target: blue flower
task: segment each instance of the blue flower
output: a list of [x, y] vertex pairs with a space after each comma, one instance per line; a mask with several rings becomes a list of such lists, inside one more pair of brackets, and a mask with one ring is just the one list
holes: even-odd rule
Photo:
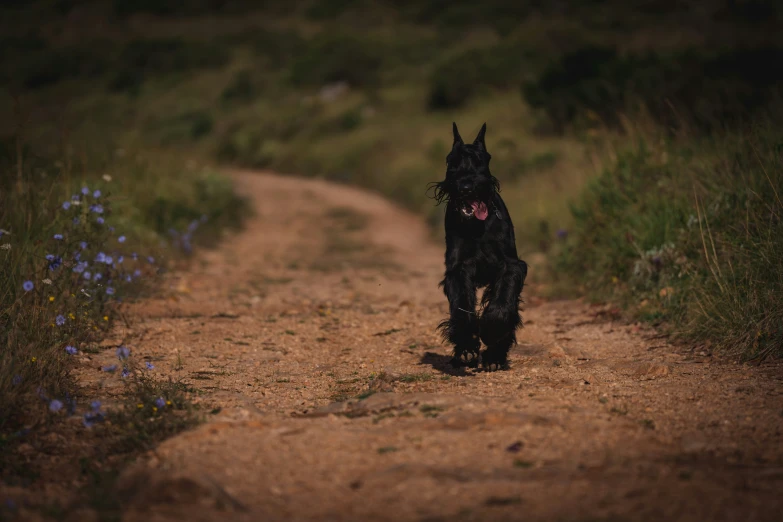
[[74, 252], [73, 256], [74, 260], [79, 261], [80, 261], [81, 257], [81, 253], [77, 251], [78, 252]]
[[110, 226], [108, 227], [109, 231], [113, 233], [115, 230], [116, 229], [112, 226]]
[[52, 237], [56, 240], [61, 240], [63, 239], [63, 235], [61, 234], [56, 234]]
[[106, 262], [105, 261], [106, 257], [104, 253], [102, 252], [100, 252], [96, 255], [95, 262], [100, 263]]
[[141, 271], [138, 269], [136, 269], [133, 274], [135, 278], [136, 277], [140, 277], [141, 275]]
[[126, 241], [126, 237], [123, 235], [118, 237], [118, 242], [123, 243]]
[[109, 295], [114, 295], [115, 293], [115, 292], [114, 288], [110, 287], [107, 287], [106, 290], [106, 294]]
[[112, 365], [106, 366], [102, 368], [102, 371], [107, 372], [113, 372], [117, 369], [117, 365], [116, 364]]
[[104, 224], [104, 218], [100, 217], [98, 217], [96, 221], [97, 223], [101, 225]]
[[29, 281], [25, 281], [22, 286], [25, 292], [29, 292], [29, 291], [33, 290], [34, 286], [33, 282], [28, 280]]
[[65, 351], [70, 355], [75, 355], [78, 351], [76, 348], [70, 345], [69, 345], [65, 347]]
[[65, 210], [68, 210], [71, 206], [71, 202], [67, 201], [66, 201], [62, 204], [62, 208]]
[[100, 214], [104, 212], [103, 206], [99, 204], [95, 204], [90, 207], [90, 211], [96, 213]]
[[100, 412], [90, 412], [84, 414], [83, 419], [83, 423], [85, 427], [90, 428], [95, 425], [95, 424], [104, 420], [104, 415]]
[[62, 315], [58, 315], [55, 320], [55, 322], [57, 326], [61, 326], [65, 324], [66, 320], [66, 318]]
[[130, 349], [123, 345], [117, 348], [117, 355], [120, 360], [124, 360], [127, 359], [130, 355]]
[[153, 364], [151, 362], [147, 361], [145, 364], [147, 369], [149, 370], [153, 370], [155, 368]]
[[150, 264], [154, 264], [155, 262], [155, 261], [154, 257], [150, 256], [148, 256], [147, 259]]
[[56, 399], [54, 399], [49, 403], [49, 407], [50, 411], [55, 412], [57, 412], [61, 410], [63, 406], [62, 402]]
[[138, 259], [138, 256], [136, 252], [133, 252], [132, 254], [132, 258], [134, 261]]
[[12, 384], [15, 386], [21, 384], [22, 380], [23, 380], [21, 376], [22, 375], [14, 375], [14, 376], [12, 379]]
[[125, 281], [127, 282], [131, 282], [132, 280], [132, 278], [130, 274], [129, 274], [125, 276]]
[[120, 255], [121, 256], [118, 256], [117, 262], [118, 264], [122, 264], [124, 260], [124, 256]]
[[104, 263], [108, 265], [112, 264], [113, 262], [113, 258], [110, 256], [105, 256]]
[[45, 257], [46, 259], [50, 261], [54, 260], [55, 256], [52, 254], [47, 254]]
[[88, 265], [89, 264], [85, 261], [80, 261], [73, 267], [73, 272], [78, 273], [80, 273], [84, 272]]
[[101, 191], [99, 190], [95, 190], [93, 193], [93, 197], [95, 198], [99, 198], [101, 195]]
[[162, 397], [158, 397], [154, 402], [154, 403], [159, 409], [163, 409], [165, 407], [166, 403], [165, 399]]
[[90, 407], [93, 412], [99, 411], [101, 407], [101, 403], [99, 400], [95, 400], [90, 403]]
[[91, 272], [87, 271], [84, 271], [83, 275], [84, 279], [89, 280], [90, 280], [91, 276]]
[[130, 374], [130, 373], [127, 367], [124, 367], [121, 373], [121, 377], [123, 377], [124, 378], [129, 376]]
[[81, 191], [83, 195], [87, 195], [89, 194], [89, 190], [88, 187], [84, 186], [81, 190]]
[[88, 245], [87, 242], [83, 241], [82, 240], [79, 244], [79, 245], [82, 250], [86, 249]]
[[93, 278], [94, 281], [98, 281], [98, 280], [102, 279], [102, 274], [100, 273], [95, 273], [94, 277]]
[[78, 194], [73, 194], [71, 198], [72, 201], [79, 201], [80, 197]]
[[54, 257], [50, 262], [48, 266], [49, 270], [52, 271], [56, 270], [58, 268], [62, 265], [62, 258], [58, 256], [59, 257]]
[[80, 219], [78, 217], [74, 217], [73, 220], [72, 219], [74, 225], [78, 225], [80, 223]]

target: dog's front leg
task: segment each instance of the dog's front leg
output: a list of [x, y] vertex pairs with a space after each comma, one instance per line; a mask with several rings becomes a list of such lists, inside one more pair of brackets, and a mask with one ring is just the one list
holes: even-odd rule
[[454, 346], [454, 355], [451, 362], [455, 366], [477, 366], [480, 347], [480, 342], [478, 332], [478, 320], [475, 312], [476, 302], [476, 292], [473, 271], [464, 266], [447, 271], [442, 285], [450, 306], [450, 318], [439, 325], [445, 339]]
[[504, 269], [493, 283], [486, 290], [483, 299], [486, 305], [480, 319], [480, 326], [481, 338], [488, 347], [482, 356], [482, 366], [489, 371], [508, 368], [507, 358], [510, 347], [516, 343], [516, 331], [522, 323], [522, 319], [519, 313], [519, 306], [522, 291], [527, 273], [527, 266], [525, 262], [520, 260], [508, 260]]

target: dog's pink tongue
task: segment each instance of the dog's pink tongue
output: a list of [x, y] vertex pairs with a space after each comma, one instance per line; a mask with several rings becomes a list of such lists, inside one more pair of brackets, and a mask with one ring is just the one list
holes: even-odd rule
[[471, 205], [473, 211], [473, 215], [478, 219], [484, 221], [488, 216], [488, 211], [485, 203], [477, 201], [473, 201]]

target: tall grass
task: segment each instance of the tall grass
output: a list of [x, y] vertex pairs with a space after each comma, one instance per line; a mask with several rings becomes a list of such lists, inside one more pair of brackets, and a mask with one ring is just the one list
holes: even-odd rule
[[572, 209], [575, 225], [554, 260], [554, 277], [583, 289], [596, 299], [619, 301], [640, 318], [668, 324], [682, 338], [711, 343], [716, 349], [745, 358], [783, 355], [783, 274], [780, 269], [783, 252], [783, 201], [783, 160], [781, 156], [783, 133], [771, 118], [742, 131], [715, 133], [708, 137], [688, 137], [672, 138], [648, 133], [620, 152], [615, 162], [589, 184]]
[[[92, 350], [121, 315], [122, 302], [135, 297], [142, 290], [154, 290], [156, 273], [173, 259], [191, 253], [194, 244], [208, 244], [226, 226], [239, 226], [248, 207], [234, 194], [230, 181], [214, 173], [192, 170], [159, 160], [154, 165], [133, 154], [116, 161], [106, 170], [76, 172], [54, 158], [36, 158], [29, 148], [20, 144], [4, 150], [23, 151], [24, 155], [5, 154], [0, 166], [0, 308], [0, 437], [4, 438], [19, 427], [43, 419], [48, 421], [84, 410], [78, 385], [70, 373], [81, 353]], [[116, 369], [118, 374], [131, 372], [124, 361]], [[87, 411], [85, 421], [96, 412]]]

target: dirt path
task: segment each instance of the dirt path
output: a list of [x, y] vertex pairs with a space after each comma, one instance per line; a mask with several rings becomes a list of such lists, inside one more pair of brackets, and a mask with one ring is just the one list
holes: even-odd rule
[[446, 300], [437, 286], [442, 270], [442, 249], [429, 241], [422, 221], [373, 195], [324, 182], [238, 172], [240, 189], [254, 199], [260, 215], [219, 251], [205, 253], [191, 272], [170, 277], [174, 295], [135, 307], [137, 355], [151, 357], [160, 372], [177, 374], [201, 392], [200, 400], [220, 410], [206, 425], [169, 440], [123, 475], [120, 482], [128, 520], [356, 520], [780, 520], [783, 481], [783, 376], [778, 365], [752, 368], [673, 348], [649, 331], [612, 321], [602, 310], [576, 302], [536, 303], [535, 288], [528, 288], [525, 326], [511, 355], [511, 372], [454, 372], [434, 327], [446, 314]]

